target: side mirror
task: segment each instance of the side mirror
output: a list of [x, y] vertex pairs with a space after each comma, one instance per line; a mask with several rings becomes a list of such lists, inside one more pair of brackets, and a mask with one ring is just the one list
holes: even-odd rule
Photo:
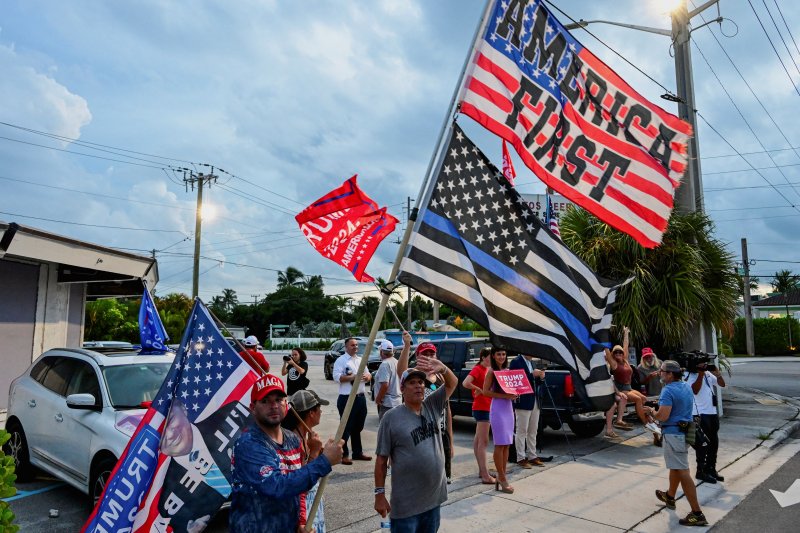
[[96, 405], [96, 401], [94, 395], [86, 393], [81, 393], [79, 394], [72, 394], [66, 397], [66, 403], [69, 408], [81, 410], [94, 410], [98, 411], [102, 409]]

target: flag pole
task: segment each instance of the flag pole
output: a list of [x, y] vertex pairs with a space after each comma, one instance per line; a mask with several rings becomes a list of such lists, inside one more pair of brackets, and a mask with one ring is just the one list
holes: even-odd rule
[[[481, 18], [476, 26], [469, 51], [463, 65], [446, 114], [441, 127], [436, 147], [430, 159], [422, 185], [419, 192], [416, 205], [409, 215], [409, 220], [398, 250], [387, 285], [391, 287], [396, 283], [399, 267], [414, 228], [417, 226], [417, 215], [423, 199], [431, 194], [430, 187], [432, 172], [440, 158], [442, 150], [452, 133], [452, 128], [458, 100], [463, 90], [467, 71], [473, 64], [476, 43], [486, 24], [494, 0], [486, 0], [486, 4]], [[362, 376], [367, 364], [369, 352], [373, 345], [387, 306], [391, 291], [383, 290], [381, 299], [358, 370], [355, 375]], [[355, 400], [359, 382], [353, 381], [353, 385], [342, 415], [335, 437], [336, 442], [341, 440]], [[318, 490], [311, 508], [307, 516], [306, 531], [311, 531], [328, 479], [329, 475], [321, 478]]]

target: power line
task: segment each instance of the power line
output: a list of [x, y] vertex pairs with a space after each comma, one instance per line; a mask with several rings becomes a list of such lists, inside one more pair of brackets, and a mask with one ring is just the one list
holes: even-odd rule
[[144, 231], [170, 233], [177, 233], [185, 235], [185, 233], [177, 230], [158, 229], [125, 227], [104, 225], [81, 223], [47, 218], [30, 216], [2, 211], [0, 211], [0, 214], [23, 218], [67, 224], [72, 225], [110, 229], [114, 229], [134, 231]]
[[800, 91], [791, 76], [783, 60], [777, 50], [771, 38], [754, 7], [751, 0], [747, 0], [763, 31], [772, 48], [779, 60], [790, 81], [790, 82], [797, 93], [800, 97]]
[[[744, 115], [711, 65], [700, 47], [695, 40], [694, 44], [712, 74], [745, 124], [761, 148], [766, 150], [766, 148], [763, 144], [751, 125]], [[779, 172], [784, 178], [787, 184], [790, 184], [789, 179], [777, 165], [771, 153], [766, 153]], [[795, 193], [800, 197], [800, 193], [793, 185], [792, 187]], [[773, 124], [777, 125], [773, 118]], [[756, 97], [760, 101], [761, 100]]]
[[791, 60], [799, 74], [800, 74], [800, 69], [794, 59], [790, 50], [770, 10], [767, 5], [766, 0], [761, 0], [774, 26]]
[[799, 48], [796, 42], [788, 24], [785, 19], [781, 9], [778, 4], [777, 0], [773, 0], [783, 22], [786, 27], [787, 32], [789, 35], [799, 55], [800, 53], [800, 46]]

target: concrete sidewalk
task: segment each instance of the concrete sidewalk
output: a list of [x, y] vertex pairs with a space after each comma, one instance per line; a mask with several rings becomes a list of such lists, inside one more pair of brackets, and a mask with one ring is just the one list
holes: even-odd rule
[[[656, 489], [666, 490], [668, 472], [665, 468], [661, 449], [653, 446], [650, 434], [639, 430], [623, 433], [627, 439], [615, 446], [573, 460], [569, 457], [558, 457], [545, 469], [522, 470], [515, 466], [510, 469], [510, 481], [516, 490], [514, 494], [503, 494], [492, 489], [476, 492], [473, 486], [452, 492], [442, 511], [442, 531], [459, 533], [497, 531], [519, 532], [532, 531], [584, 532], [589, 528], [594, 533], [611, 531], [663, 532], [680, 528], [678, 522], [690, 509], [680, 489], [677, 511], [666, 510], [653, 494]], [[698, 497], [712, 527], [772, 473], [800, 450], [800, 441], [783, 442], [790, 433], [799, 426], [800, 403], [751, 390], [732, 388], [724, 393], [725, 415], [721, 422], [718, 469], [727, 481], [713, 485], [698, 482]], [[691, 472], [695, 473], [694, 452], [690, 451]]]

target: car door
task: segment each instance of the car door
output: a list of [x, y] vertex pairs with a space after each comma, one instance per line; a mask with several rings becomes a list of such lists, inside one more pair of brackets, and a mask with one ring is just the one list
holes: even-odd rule
[[[46, 435], [52, 428], [51, 420], [46, 415], [45, 402], [42, 398], [45, 390], [44, 383], [45, 377], [52, 366], [62, 358], [55, 356], [46, 356], [37, 362], [32, 368], [28, 379], [22, 379], [16, 387], [13, 397], [10, 401], [10, 413], [17, 417], [20, 421], [27, 440], [29, 450], [33, 452], [41, 448]], [[35, 454], [31, 452], [31, 457], [35, 462], [37, 458]]]
[[102, 412], [103, 401], [100, 384], [96, 370], [88, 361], [76, 360], [74, 370], [67, 385], [65, 397], [74, 394], [92, 394], [95, 398], [95, 407], [99, 410], [75, 409], [66, 405], [66, 397], [63, 411], [61, 411], [64, 435], [68, 435], [68, 445], [60, 447], [56, 457], [66, 471], [82, 483], [88, 483], [89, 469], [92, 454], [94, 450], [93, 443], [99, 432], [103, 431]]
[[58, 358], [48, 370], [42, 382], [43, 386], [36, 400], [37, 422], [34, 432], [35, 440], [30, 446], [32, 456], [39, 460], [50, 469], [60, 472], [62, 464], [58, 457], [63, 454], [63, 449], [69, 445], [64, 442], [66, 434], [63, 423], [64, 419], [63, 414], [66, 408], [65, 396], [68, 382], [77, 365], [77, 361], [70, 357], [63, 356]]

